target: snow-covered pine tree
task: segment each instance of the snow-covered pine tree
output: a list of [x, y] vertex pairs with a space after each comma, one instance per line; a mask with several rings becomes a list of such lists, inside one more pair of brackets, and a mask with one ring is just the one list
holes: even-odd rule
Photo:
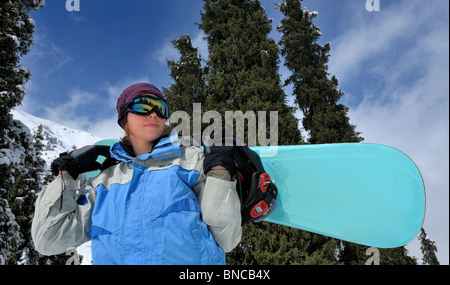
[[[43, 149], [42, 140], [42, 124], [33, 136], [26, 132], [22, 137], [22, 145], [25, 150], [23, 163], [20, 164], [21, 168], [16, 176], [16, 180], [12, 188], [10, 201], [11, 209], [15, 216], [20, 229], [20, 242], [16, 251], [12, 253], [9, 262], [10, 264], [33, 265], [39, 264], [39, 254], [35, 251], [31, 236], [31, 226], [34, 213], [34, 205], [37, 197], [36, 193], [43, 187], [42, 178], [44, 173], [45, 162], [40, 156]], [[22, 130], [26, 130], [25, 125]]]
[[0, 215], [0, 243], [1, 245], [0, 264], [20, 264], [22, 253], [20, 249], [27, 238], [27, 237], [21, 234], [23, 230], [27, 231], [27, 227], [28, 219], [26, 218], [31, 210], [29, 203], [34, 203], [33, 193], [29, 193], [26, 183], [30, 175], [29, 170], [26, 166], [27, 157], [32, 151], [32, 138], [27, 127], [23, 125], [20, 121], [13, 120], [5, 133], [8, 148], [0, 148], [0, 211], [7, 215]]
[[17, 259], [11, 255], [17, 251], [21, 243], [20, 228], [11, 207], [11, 202], [14, 198], [13, 190], [21, 177], [27, 175], [28, 171], [24, 169], [27, 149], [32, 139], [28, 129], [21, 123], [13, 120], [10, 111], [21, 103], [25, 94], [25, 83], [31, 78], [28, 70], [20, 65], [20, 58], [28, 52], [33, 42], [34, 22], [29, 15], [30, 9], [38, 9], [44, 6], [44, 0], [19, 0], [17, 1], [0, 1], [0, 44], [1, 48], [0, 57], [0, 264], [17, 264], [21, 260], [11, 261]]
[[30, 48], [33, 43], [34, 22], [29, 15], [29, 10], [42, 8], [44, 4], [44, 0], [21, 0], [17, 1], [1, 1], [0, 8], [0, 45], [2, 48], [0, 55], [0, 147], [3, 142], [4, 133], [13, 117], [10, 114], [10, 110], [21, 104], [22, 100], [25, 95], [25, 83], [30, 79], [30, 74], [28, 70], [19, 64], [22, 56], [28, 53]]
[[[12, 252], [17, 248], [20, 238], [18, 233], [19, 231], [19, 227], [15, 220], [15, 217], [10, 208], [8, 201], [5, 197], [7, 196], [7, 192], [5, 188], [0, 187], [0, 265], [5, 265], [7, 261], [10, 257]], [[3, 163], [0, 166], [0, 179], [5, 178], [1, 175], [3, 168]], [[2, 162], [2, 158], [0, 156], [0, 162]]]

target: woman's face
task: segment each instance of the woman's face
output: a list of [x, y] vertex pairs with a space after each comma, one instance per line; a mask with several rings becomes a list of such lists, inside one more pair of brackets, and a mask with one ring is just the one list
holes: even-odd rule
[[147, 143], [152, 142], [159, 138], [163, 134], [166, 120], [157, 116], [155, 112], [153, 112], [146, 116], [137, 115], [132, 113], [128, 113], [127, 121], [128, 129], [130, 136], [131, 141], [133, 144], [138, 143]]

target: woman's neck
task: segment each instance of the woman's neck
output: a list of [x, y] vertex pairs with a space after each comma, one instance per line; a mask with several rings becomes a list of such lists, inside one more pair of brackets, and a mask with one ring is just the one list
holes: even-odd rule
[[153, 142], [132, 142], [132, 146], [135, 154], [137, 157], [144, 154], [151, 152], [151, 151], [153, 147]]

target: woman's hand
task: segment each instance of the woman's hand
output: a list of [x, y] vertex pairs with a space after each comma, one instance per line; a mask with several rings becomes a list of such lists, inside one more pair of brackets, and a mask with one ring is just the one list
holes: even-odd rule
[[62, 153], [59, 158], [55, 159], [51, 165], [51, 168], [54, 175], [70, 174], [74, 180], [78, 178], [79, 174], [99, 169], [101, 168], [101, 164], [96, 161], [99, 156], [110, 157], [110, 146], [96, 145], [98, 146], [87, 146], [73, 151], [69, 153]]

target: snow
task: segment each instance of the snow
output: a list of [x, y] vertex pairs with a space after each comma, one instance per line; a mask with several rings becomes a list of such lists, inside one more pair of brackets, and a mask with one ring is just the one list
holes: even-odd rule
[[83, 256], [83, 259], [81, 265], [92, 265], [92, 260], [91, 245], [91, 241], [87, 242], [81, 246], [77, 248], [77, 250], [78, 254]]
[[9, 165], [13, 163], [17, 163], [18, 164], [22, 161], [21, 156], [21, 155], [23, 152], [16, 149], [15, 150], [7, 149], [0, 149], [0, 164], [5, 164]]
[[33, 3], [38, 6], [37, 7], [36, 9], [40, 9], [44, 7], [45, 5], [45, 0], [33, 0]]
[[13, 42], [14, 40], [16, 46], [20, 46], [20, 42], [17, 37], [17, 36], [9, 34], [6, 36], [8, 36], [13, 39]]
[[20, 20], [16, 22], [16, 27], [20, 29], [21, 28], [25, 25], [25, 22], [21, 20]]
[[[25, 149], [21, 146], [13, 145], [13, 148], [8, 148], [0, 149], [0, 164], [5, 164], [9, 166], [9, 165], [14, 164], [19, 164], [23, 161], [25, 152]], [[9, 131], [11, 132], [15, 132], [20, 133], [24, 131], [29, 134], [30, 134], [26, 127], [22, 124], [19, 122], [14, 126], [11, 127], [13, 128]]]

